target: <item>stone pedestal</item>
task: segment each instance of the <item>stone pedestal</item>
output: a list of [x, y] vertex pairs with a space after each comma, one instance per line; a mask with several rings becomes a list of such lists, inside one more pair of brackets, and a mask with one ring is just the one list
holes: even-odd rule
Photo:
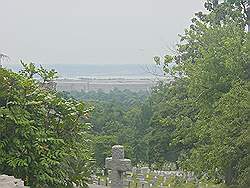
[[29, 188], [26, 186], [24, 186], [24, 182], [20, 179], [17, 179], [13, 176], [4, 175], [0, 175], [0, 188]]

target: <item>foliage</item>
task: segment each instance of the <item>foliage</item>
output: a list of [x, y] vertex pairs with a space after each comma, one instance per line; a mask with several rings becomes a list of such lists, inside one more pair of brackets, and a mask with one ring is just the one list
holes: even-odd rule
[[89, 126], [86, 119], [85, 114], [89, 112], [84, 103], [70, 99], [66, 100], [58, 96], [57, 93], [43, 89], [39, 83], [32, 77], [39, 73], [42, 77], [42, 82], [46, 82], [54, 78], [56, 72], [52, 71], [45, 71], [41, 66], [38, 70], [33, 64], [26, 64], [22, 62], [24, 69], [18, 74], [2, 68], [0, 70], [0, 172], [6, 174], [21, 178], [25, 181], [25, 184], [34, 187], [72, 187], [73, 183], [85, 188], [91, 163], [91, 158], [90, 137], [88, 133]]
[[104, 168], [106, 158], [111, 156], [111, 152], [110, 147], [111, 149], [114, 144], [115, 146], [115, 140], [114, 136], [109, 136], [106, 135], [102, 136], [96, 136], [95, 139], [94, 151], [96, 163], [96, 166], [100, 168]]
[[[194, 116], [197, 110], [194, 108], [192, 108], [190, 102], [188, 101], [187, 90], [185, 86], [186, 82], [182, 80], [178, 80], [170, 84], [160, 83], [153, 90], [150, 99], [152, 106], [153, 115], [150, 121], [150, 126], [145, 137], [148, 143], [150, 153], [149, 154], [149, 159], [148, 163], [151, 164], [155, 162], [159, 162], [162, 167], [165, 161], [169, 161], [175, 163], [178, 169], [178, 158], [181, 152], [190, 148], [192, 144], [188, 142], [175, 142], [177, 131], [184, 124], [187, 132], [193, 121], [195, 117]], [[186, 136], [189, 134], [185, 133], [183, 134]]]
[[[249, 34], [245, 32], [246, 17], [237, 3], [223, 3], [219, 4], [213, 4], [213, 8], [206, 7], [211, 11], [209, 14], [197, 13], [195, 18], [191, 20], [193, 23], [181, 38], [181, 42], [177, 46], [177, 52], [175, 56], [167, 55], [163, 63], [165, 68], [175, 79], [175, 84], [166, 84], [169, 88], [173, 87], [177, 89], [185, 82], [184, 89], [172, 96], [167, 93], [165, 99], [165, 104], [173, 108], [174, 114], [168, 118], [168, 111], [158, 116], [159, 124], [166, 127], [173, 126], [173, 130], [170, 136], [171, 140], [170, 144], [180, 148], [179, 164], [184, 168], [195, 172], [199, 175], [206, 175], [216, 182], [220, 182], [225, 179], [227, 185], [232, 185], [249, 186], [249, 151], [247, 146], [249, 138], [247, 131], [249, 126], [249, 99], [250, 95], [249, 88], [249, 38]], [[168, 89], [161, 88], [157, 93], [168, 91]], [[182, 100], [174, 100], [182, 95], [185, 96]], [[176, 66], [169, 66], [174, 61]], [[158, 59], [157, 64], [161, 63], [158, 57], [154, 59]], [[178, 106], [173, 106], [175, 101]]]
[[66, 98], [71, 96], [79, 100], [83, 100], [88, 101], [89, 105], [94, 106], [94, 109], [90, 117], [90, 121], [92, 125], [92, 134], [95, 135], [94, 144], [94, 153], [97, 167], [102, 168], [104, 167], [104, 159], [111, 155], [111, 147], [116, 144], [121, 144], [125, 146], [126, 154], [132, 161], [135, 164], [147, 161], [147, 152], [148, 154], [147, 144], [144, 139], [144, 135], [148, 127], [150, 119], [152, 114], [150, 104], [146, 100], [150, 93], [142, 91], [138, 92], [133, 92], [129, 90], [122, 90], [115, 89], [107, 93], [100, 90], [98, 91], [82, 92], [73, 91], [69, 93], [64, 93]]

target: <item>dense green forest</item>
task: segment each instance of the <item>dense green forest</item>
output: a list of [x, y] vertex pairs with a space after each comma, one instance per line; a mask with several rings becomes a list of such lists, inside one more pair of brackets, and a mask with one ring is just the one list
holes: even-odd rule
[[[133, 165], [147, 164], [153, 169], [167, 169], [169, 164], [175, 164], [174, 168], [192, 171], [201, 181], [204, 177], [215, 184], [225, 182], [226, 186], [250, 187], [249, 127], [250, 101], [250, 87], [249, 34], [245, 29], [248, 23], [247, 1], [233, 0], [223, 2], [213, 1], [206, 1], [207, 13], [198, 12], [192, 20], [192, 24], [185, 31], [177, 45], [175, 53], [154, 57], [156, 64], [162, 67], [165, 75], [173, 78], [172, 82], [160, 82], [149, 92], [132, 92], [128, 90], [120, 91], [116, 89], [107, 93], [100, 91], [94, 92], [84, 92], [58, 93], [45, 87], [56, 75], [55, 70], [47, 71], [41, 67], [37, 68], [32, 64], [23, 63], [23, 70], [18, 74], [4, 68], [0, 68], [0, 173], [11, 175], [24, 180], [26, 184], [35, 187], [72, 187], [74, 183], [85, 188], [91, 170], [104, 168], [104, 158], [110, 155], [110, 147], [115, 144], [125, 145], [127, 157], [132, 160]], [[41, 81], [37, 81], [34, 77], [39, 76]]]
[[111, 151], [110, 148], [115, 144], [121, 144], [125, 146], [127, 156], [136, 164], [142, 161], [147, 161], [147, 148], [144, 139], [152, 114], [151, 106], [148, 100], [150, 93], [142, 91], [137, 93], [129, 90], [122, 91], [115, 89], [107, 93], [100, 90], [96, 92], [95, 91], [87, 92], [72, 92], [67, 94], [66, 96], [75, 98], [75, 99], [87, 101], [88, 105], [94, 107], [90, 117], [90, 122], [92, 126], [92, 134], [94, 135], [95, 145], [94, 147], [96, 163], [97, 167], [104, 168], [104, 164], [105, 158], [109, 156]]

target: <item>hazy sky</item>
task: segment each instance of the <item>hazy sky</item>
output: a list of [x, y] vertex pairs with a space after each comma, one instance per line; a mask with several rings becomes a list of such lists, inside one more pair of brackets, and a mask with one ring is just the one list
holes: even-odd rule
[[1, 21], [0, 32], [0, 53], [4, 53], [10, 56], [12, 64], [20, 59], [31, 61], [42, 64], [52, 64], [61, 63], [68, 64], [72, 63], [77, 64], [145, 64], [152, 63], [153, 56], [162, 54], [174, 46], [178, 39], [178, 34], [182, 34], [185, 28], [190, 24], [190, 20], [197, 11], [204, 10], [203, 5], [204, 1], [200, 0], [0, 0], [1, 5], [0, 14]]

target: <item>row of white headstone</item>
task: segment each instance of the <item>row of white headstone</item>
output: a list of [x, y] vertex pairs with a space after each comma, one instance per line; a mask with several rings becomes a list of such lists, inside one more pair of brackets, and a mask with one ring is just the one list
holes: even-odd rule
[[[189, 172], [175, 171], [159, 171], [153, 170], [155, 171], [150, 172], [150, 169], [147, 167], [143, 167], [139, 168], [135, 167], [132, 168], [131, 162], [129, 159], [125, 159], [124, 156], [124, 147], [120, 145], [116, 145], [112, 147], [112, 157], [106, 158], [105, 163], [105, 168], [111, 170], [110, 177], [110, 179], [108, 179], [104, 180], [106, 185], [111, 185], [111, 188], [120, 188], [124, 187], [124, 184], [127, 184], [128, 188], [133, 181], [132, 174], [136, 174], [137, 178], [142, 186], [143, 188], [147, 187], [143, 185], [149, 185], [147, 186], [152, 187], [157, 181], [158, 177], [162, 176], [163, 178], [163, 182], [165, 183], [169, 177], [173, 176], [180, 177], [184, 177], [188, 180], [194, 179], [193, 178], [193, 173]], [[123, 174], [128, 171], [132, 172], [131, 176], [127, 176], [126, 182], [125, 180], [124, 182], [123, 175]], [[148, 183], [146, 180], [149, 175], [149, 173], [154, 176], [153, 177], [152, 181]], [[95, 177], [97, 183], [100, 184], [101, 180], [100, 178]], [[104, 171], [102, 171], [103, 176], [104, 175]]]

